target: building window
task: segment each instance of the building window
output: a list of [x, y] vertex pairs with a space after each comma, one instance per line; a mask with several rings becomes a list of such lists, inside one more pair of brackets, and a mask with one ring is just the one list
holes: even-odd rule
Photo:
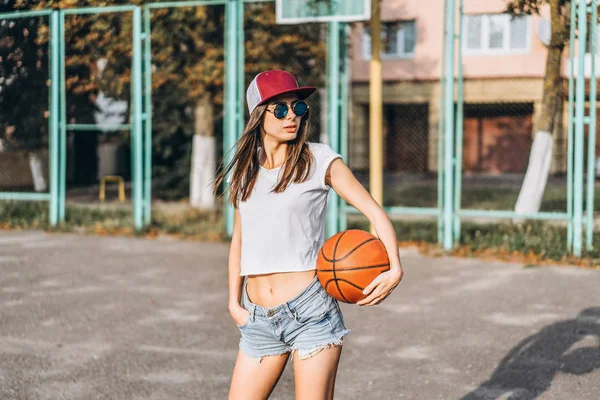
[[465, 15], [463, 21], [463, 49], [466, 54], [491, 54], [524, 53], [529, 51], [531, 35], [529, 16], [522, 16], [516, 17], [506, 14], [483, 14], [481, 15]]
[[[414, 57], [416, 37], [416, 25], [414, 20], [410, 21], [403, 21], [383, 22], [381, 26], [381, 36], [382, 44], [381, 59], [395, 59], [410, 58]], [[363, 58], [367, 60], [371, 59], [371, 38], [370, 29], [366, 28], [362, 38]]]

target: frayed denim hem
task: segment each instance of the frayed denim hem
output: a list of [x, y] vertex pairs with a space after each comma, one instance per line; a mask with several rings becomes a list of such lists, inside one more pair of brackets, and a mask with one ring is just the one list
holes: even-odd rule
[[292, 348], [288, 348], [282, 351], [273, 353], [266, 354], [259, 357], [255, 357], [251, 355], [241, 347], [240, 348], [241, 350], [245, 355], [259, 363], [261, 363], [264, 357], [273, 356], [278, 356], [283, 354], [292, 352]]
[[343, 338], [349, 334], [352, 331], [348, 329], [345, 329], [336, 335], [335, 339], [326, 343], [322, 344], [315, 345], [307, 349], [303, 348], [292, 348], [292, 359], [293, 361], [294, 354], [297, 353], [300, 360], [308, 359], [317, 355], [322, 351], [330, 348], [336, 346], [342, 346], [343, 342]]

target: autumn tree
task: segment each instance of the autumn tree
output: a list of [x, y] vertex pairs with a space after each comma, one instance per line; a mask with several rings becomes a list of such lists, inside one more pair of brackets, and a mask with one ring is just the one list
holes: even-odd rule
[[515, 208], [517, 213], [531, 213], [539, 211], [541, 203], [551, 166], [553, 141], [562, 131], [562, 118], [564, 102], [564, 91], [563, 80], [561, 76], [561, 63], [565, 47], [569, 42], [571, 1], [565, 0], [511, 0], [508, 4], [507, 11], [515, 15], [528, 14], [540, 14], [542, 7], [549, 7], [551, 29], [547, 52], [541, 107], [535, 126], [535, 134], [527, 170]]

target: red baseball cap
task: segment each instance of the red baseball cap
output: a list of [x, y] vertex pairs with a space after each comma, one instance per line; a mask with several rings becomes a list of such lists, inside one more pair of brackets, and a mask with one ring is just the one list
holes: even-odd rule
[[285, 71], [279, 70], [269, 70], [261, 73], [256, 76], [250, 84], [246, 94], [249, 112], [251, 114], [255, 107], [262, 104], [275, 97], [282, 94], [295, 93], [299, 95], [301, 99], [305, 99], [316, 91], [316, 87], [308, 86], [300, 87], [293, 75]]

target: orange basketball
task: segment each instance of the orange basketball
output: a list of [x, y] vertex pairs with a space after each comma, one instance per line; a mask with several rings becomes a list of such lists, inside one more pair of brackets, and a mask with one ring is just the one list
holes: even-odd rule
[[327, 240], [323, 245], [317, 259], [317, 273], [320, 283], [330, 295], [340, 301], [348, 303], [355, 303], [366, 297], [362, 292], [369, 283], [382, 272], [390, 270], [390, 264], [385, 247], [379, 239], [370, 233], [360, 230], [347, 230], [338, 233]]

